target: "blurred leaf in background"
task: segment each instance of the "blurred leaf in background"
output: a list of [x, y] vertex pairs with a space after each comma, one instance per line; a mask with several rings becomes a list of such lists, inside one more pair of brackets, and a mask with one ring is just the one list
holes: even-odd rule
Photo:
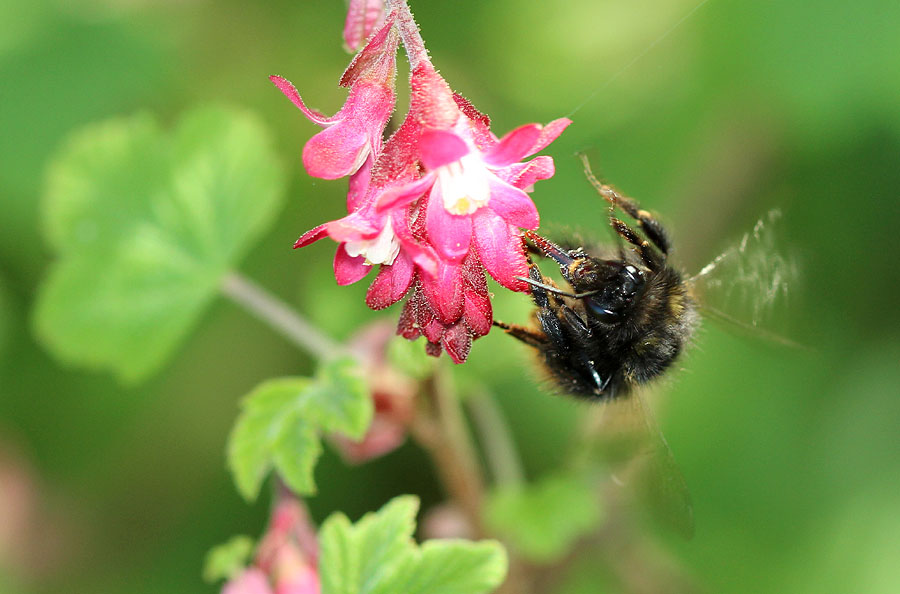
[[0, 221], [0, 264], [9, 266], [18, 277], [31, 284], [37, 282], [42, 253], [38, 231], [38, 200], [46, 161], [66, 134], [75, 127], [126, 109], [130, 110], [166, 93], [169, 83], [165, 61], [171, 58], [162, 38], [140, 22], [89, 11], [86, 6], [61, 4], [53, 1], [7, 0], [0, 11], [0, 76], [3, 88], [0, 98], [0, 149], [0, 193], [4, 201], [4, 211]]
[[599, 527], [602, 516], [600, 497], [591, 481], [575, 474], [559, 474], [546, 477], [528, 486], [509, 485], [499, 488], [487, 503], [485, 511], [487, 522], [496, 533], [508, 538], [517, 551], [530, 560], [546, 563], [555, 561], [569, 552], [579, 539], [591, 533]]
[[233, 537], [226, 542], [211, 549], [208, 554], [204, 563], [203, 578], [206, 582], [212, 583], [233, 578], [241, 572], [249, 561], [256, 545], [255, 541], [248, 536], [241, 535]]
[[169, 139], [150, 116], [142, 115], [95, 125], [72, 137], [52, 163], [44, 207], [47, 240], [61, 257], [43, 286], [36, 308], [36, 328], [45, 345], [66, 362], [111, 369], [126, 381], [140, 380], [157, 369], [194, 323], [210, 299], [217, 294], [224, 275], [237, 263], [250, 244], [269, 226], [281, 202], [284, 178], [267, 133], [258, 120], [246, 114], [214, 108], [194, 110], [183, 118]]
[[5, 353], [11, 339], [12, 326], [13, 322], [12, 315], [12, 305], [5, 286], [7, 281], [0, 275], [0, 360], [5, 359]]

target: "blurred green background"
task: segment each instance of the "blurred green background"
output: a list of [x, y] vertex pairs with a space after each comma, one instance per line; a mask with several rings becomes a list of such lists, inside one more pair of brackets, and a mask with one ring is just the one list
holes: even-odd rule
[[[533, 193], [545, 226], [574, 227], [605, 237], [604, 214], [573, 153], [586, 149], [598, 173], [661, 214], [673, 232], [679, 264], [695, 272], [772, 206], [784, 211], [785, 248], [800, 255], [803, 280], [794, 295], [790, 333], [813, 351], [779, 349], [706, 322], [681, 371], [661, 385], [657, 416], [692, 490], [698, 532], [692, 541], [666, 541], [671, 561], [704, 592], [900, 592], [900, 359], [897, 256], [900, 224], [900, 4], [892, 0], [798, 2], [711, 0], [672, 30], [697, 5], [691, 0], [578, 1], [543, 3], [459, 1], [411, 3], [435, 63], [452, 86], [493, 117], [495, 133], [569, 114], [575, 122], [550, 148], [558, 173]], [[168, 124], [196, 103], [222, 102], [253, 110], [271, 129], [289, 173], [286, 207], [239, 268], [341, 338], [377, 316], [397, 317], [399, 307], [377, 315], [364, 307], [365, 283], [338, 289], [330, 271], [334, 246], [324, 241], [297, 253], [289, 248], [300, 232], [342, 213], [344, 185], [309, 178], [299, 162], [300, 149], [315, 129], [265, 78], [280, 73], [293, 81], [310, 104], [331, 114], [346, 93], [335, 85], [349, 58], [339, 46], [345, 8], [341, 2], [82, 0], [76, 2], [4, 0], [0, 8], [0, 481], [10, 485], [0, 503], [0, 591], [14, 593], [73, 592], [212, 592], [199, 578], [204, 551], [235, 533], [259, 534], [268, 514], [265, 500], [249, 507], [238, 497], [224, 466], [224, 446], [240, 397], [265, 378], [309, 372], [312, 362], [231, 303], [218, 299], [162, 371], [140, 385], [124, 385], [111, 376], [59, 365], [34, 339], [30, 309], [52, 256], [42, 238], [39, 214], [46, 163], [69, 132], [91, 122], [147, 109]], [[469, 363], [452, 373], [490, 384], [507, 411], [530, 477], [558, 466], [574, 420], [584, 409], [539, 391], [526, 350], [496, 332], [476, 342]], [[350, 469], [329, 452], [318, 469], [320, 494], [309, 502], [317, 520], [339, 508], [354, 518], [399, 493], [420, 493], [427, 505], [441, 500], [425, 455], [408, 445], [380, 461]], [[585, 552], [560, 592], [627, 591]], [[530, 307], [523, 296], [502, 294], [494, 304], [497, 318], [524, 322]]]

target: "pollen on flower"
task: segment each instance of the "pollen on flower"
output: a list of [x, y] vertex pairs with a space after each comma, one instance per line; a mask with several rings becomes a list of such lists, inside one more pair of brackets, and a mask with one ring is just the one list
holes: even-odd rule
[[490, 199], [490, 189], [487, 177], [487, 172], [483, 164], [466, 156], [459, 160], [440, 167], [437, 172], [438, 182], [444, 206], [449, 213], [456, 215], [470, 215], [483, 206], [487, 205]]
[[350, 257], [364, 256], [366, 264], [371, 266], [378, 264], [392, 265], [399, 254], [400, 244], [391, 225], [390, 219], [387, 220], [384, 227], [378, 236], [373, 239], [350, 240], [345, 243], [345, 250]]

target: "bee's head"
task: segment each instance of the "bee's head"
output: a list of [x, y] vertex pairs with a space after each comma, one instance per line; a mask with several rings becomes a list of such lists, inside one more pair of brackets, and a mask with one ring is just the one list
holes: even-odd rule
[[602, 260], [586, 258], [569, 270], [573, 286], [580, 292], [594, 292], [583, 298], [587, 311], [599, 321], [610, 324], [620, 322], [626, 315], [645, 285], [644, 273], [636, 267], [619, 260]]

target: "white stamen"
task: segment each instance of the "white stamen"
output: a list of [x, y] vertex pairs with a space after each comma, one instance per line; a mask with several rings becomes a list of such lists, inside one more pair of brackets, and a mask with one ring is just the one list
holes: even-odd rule
[[393, 231], [389, 218], [384, 227], [377, 237], [373, 239], [354, 240], [345, 242], [344, 250], [352, 257], [365, 256], [367, 265], [385, 264], [389, 265], [393, 263], [400, 251], [400, 244]]
[[474, 213], [477, 209], [488, 204], [490, 197], [490, 188], [488, 182], [488, 173], [483, 163], [478, 158], [471, 155], [466, 155], [459, 160], [441, 167], [437, 171], [444, 208], [453, 215], [465, 215]]

